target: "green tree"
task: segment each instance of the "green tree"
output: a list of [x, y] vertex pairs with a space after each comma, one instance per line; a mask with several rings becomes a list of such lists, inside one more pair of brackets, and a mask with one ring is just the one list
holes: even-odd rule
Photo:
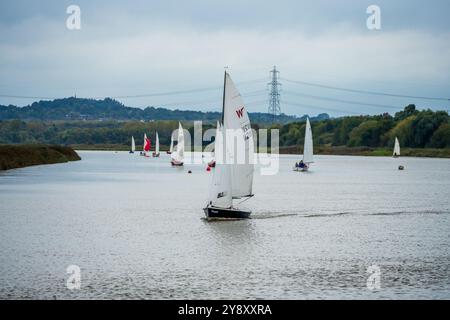
[[450, 125], [448, 122], [440, 125], [438, 129], [436, 130], [431, 138], [429, 145], [432, 147], [437, 148], [450, 148]]
[[430, 110], [426, 110], [418, 113], [416, 118], [412, 122], [411, 126], [413, 137], [413, 143], [412, 147], [426, 147], [430, 141], [433, 135], [434, 131], [438, 129], [442, 123], [446, 123], [448, 120], [448, 116], [447, 112], [440, 111], [434, 112]]
[[365, 146], [374, 147], [378, 146], [380, 138], [380, 134], [382, 131], [382, 125], [381, 121], [374, 120], [370, 120], [360, 124], [360, 125], [352, 130], [349, 135], [349, 140], [347, 144], [349, 146]]

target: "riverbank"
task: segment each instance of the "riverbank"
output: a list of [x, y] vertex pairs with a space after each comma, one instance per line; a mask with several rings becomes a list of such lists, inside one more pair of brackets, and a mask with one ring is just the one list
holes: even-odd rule
[[[343, 155], [366, 156], [392, 156], [392, 150], [384, 148], [356, 147], [338, 146], [314, 146], [314, 154], [325, 155]], [[448, 158], [450, 158], [450, 148], [435, 149], [431, 148], [401, 148], [401, 156], [414, 157]], [[116, 144], [94, 144], [92, 145], [71, 145], [72, 148], [76, 150], [86, 150], [109, 151], [129, 151], [129, 146]], [[303, 146], [289, 146], [287, 147], [279, 147], [279, 154], [303, 154]], [[167, 148], [161, 145], [161, 152], [165, 152]]]
[[70, 147], [54, 145], [0, 145], [0, 170], [6, 170], [36, 165], [61, 163], [72, 161], [82, 160], [81, 159], [78, 154]]
[[[314, 154], [325, 155], [343, 155], [366, 156], [392, 156], [392, 150], [384, 148], [356, 147], [338, 146], [314, 146]], [[420, 157], [443, 158], [450, 158], [450, 148], [435, 149], [431, 148], [401, 148], [401, 156], [410, 157]], [[303, 150], [303, 146], [291, 146], [287, 147], [280, 147], [280, 154], [302, 154]]]

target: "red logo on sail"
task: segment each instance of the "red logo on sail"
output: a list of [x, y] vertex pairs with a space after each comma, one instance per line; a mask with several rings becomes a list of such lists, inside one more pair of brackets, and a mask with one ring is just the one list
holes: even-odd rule
[[243, 115], [244, 107], [239, 108], [241, 109], [236, 110], [236, 111], [238, 118], [241, 118]]

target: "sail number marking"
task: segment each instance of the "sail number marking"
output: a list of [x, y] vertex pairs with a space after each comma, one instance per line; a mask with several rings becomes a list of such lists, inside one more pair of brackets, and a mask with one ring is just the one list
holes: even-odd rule
[[245, 123], [247, 124], [242, 125], [241, 129], [243, 130], [244, 140], [246, 140], [250, 139], [250, 138], [252, 134], [251, 127], [249, 122]]

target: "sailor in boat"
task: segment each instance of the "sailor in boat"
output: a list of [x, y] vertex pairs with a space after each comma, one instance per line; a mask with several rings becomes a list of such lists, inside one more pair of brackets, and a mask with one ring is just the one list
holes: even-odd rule
[[305, 169], [306, 165], [303, 161], [302, 159], [299, 163], [299, 168], [303, 169], [304, 167]]

